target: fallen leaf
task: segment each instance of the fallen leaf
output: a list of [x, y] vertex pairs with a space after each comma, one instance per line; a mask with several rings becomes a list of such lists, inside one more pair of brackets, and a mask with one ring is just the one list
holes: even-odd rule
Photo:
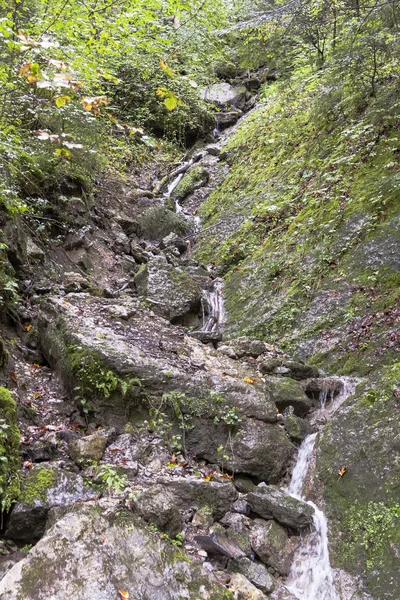
[[129, 592], [127, 591], [119, 590], [119, 595], [120, 593], [121, 600], [129, 600]]
[[243, 381], [250, 384], [254, 384], [255, 382], [256, 381], [248, 377], [244, 377], [246, 378], [243, 378]]

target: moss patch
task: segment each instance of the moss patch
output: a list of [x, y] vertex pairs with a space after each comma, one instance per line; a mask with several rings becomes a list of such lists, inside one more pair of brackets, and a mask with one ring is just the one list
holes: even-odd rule
[[47, 501], [48, 490], [56, 484], [56, 473], [55, 469], [49, 468], [36, 468], [27, 475], [25, 480], [20, 500], [26, 504], [32, 504], [35, 500], [39, 500], [43, 502]]
[[0, 490], [1, 510], [9, 510], [13, 502], [18, 499], [20, 492], [20, 462], [19, 451], [20, 435], [17, 423], [17, 406], [9, 391], [5, 387], [0, 387]]

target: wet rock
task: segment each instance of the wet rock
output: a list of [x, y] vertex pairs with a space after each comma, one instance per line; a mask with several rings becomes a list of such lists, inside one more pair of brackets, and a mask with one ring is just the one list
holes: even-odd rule
[[281, 585], [269, 596], [269, 600], [298, 600], [297, 596], [296, 596], [289, 591], [285, 586]]
[[[261, 480], [276, 484], [287, 470], [295, 453], [295, 447], [289, 440], [284, 431], [278, 426], [251, 419], [244, 419], [240, 425], [240, 430], [232, 439], [232, 447], [229, 446], [227, 450], [229, 458], [224, 461], [224, 467], [232, 471], [251, 475]], [[228, 428], [222, 424], [215, 424], [204, 419], [192, 430], [187, 433], [187, 446], [194, 451], [197, 456], [217, 464], [221, 462], [221, 456], [217, 449], [221, 446], [225, 448], [228, 438]]]
[[254, 550], [262, 562], [276, 570], [281, 575], [288, 575], [290, 570], [295, 550], [298, 545], [298, 538], [289, 538], [284, 528], [279, 525], [274, 521], [267, 522], [260, 519], [256, 519], [252, 532], [251, 543]]
[[135, 284], [140, 295], [152, 304], [154, 312], [169, 319], [173, 319], [177, 317], [185, 315], [189, 312], [198, 310], [201, 298], [201, 293], [189, 276], [183, 271], [168, 264], [164, 257], [160, 255], [156, 257], [152, 257], [148, 262], [138, 273], [135, 277]]
[[244, 557], [234, 561], [230, 561], [229, 565], [229, 569], [241, 574], [245, 576], [250, 582], [264, 593], [269, 594], [274, 589], [274, 584], [270, 575], [267, 569], [263, 564], [252, 561], [245, 557]]
[[246, 578], [243, 574], [237, 573], [231, 573], [231, 579], [229, 585], [229, 589], [237, 600], [267, 600], [266, 596]]
[[196, 536], [195, 539], [198, 544], [209, 554], [213, 555], [222, 556], [235, 559], [245, 556], [244, 552], [233, 542], [227, 538], [221, 535], [217, 535], [216, 533], [212, 533], [207, 536]]
[[306, 415], [311, 409], [313, 405], [311, 400], [305, 393], [299, 383], [293, 379], [289, 378], [274, 378], [268, 380], [265, 385], [271, 399], [271, 400], [275, 402], [276, 406], [281, 412], [288, 406], [293, 406], [295, 414], [300, 417]]
[[299, 530], [304, 529], [312, 525], [314, 510], [310, 505], [285, 494], [280, 490], [274, 486], [258, 486], [251, 492], [247, 495], [247, 500], [253, 512], [266, 519], [274, 518], [287, 527]]
[[220, 345], [218, 345], [218, 351], [222, 354], [229, 357], [229, 358], [236, 359], [238, 358], [235, 351], [231, 346], [224, 344]]
[[332, 400], [336, 395], [340, 393], [343, 387], [343, 384], [339, 378], [327, 377], [322, 377], [320, 378], [312, 378], [301, 382], [301, 386], [307, 395], [313, 399], [317, 405], [318, 404], [324, 403], [328, 400]]
[[65, 284], [64, 288], [67, 293], [75, 292], [79, 292], [83, 290], [87, 290], [90, 286], [88, 279], [79, 273], [73, 272], [65, 273]]
[[313, 378], [317, 378], [319, 375], [318, 369], [300, 362], [282, 358], [269, 358], [259, 362], [259, 369], [262, 374], [280, 374], [298, 380]]
[[136, 522], [134, 515], [127, 512], [117, 516], [111, 507], [100, 504], [73, 506], [69, 511], [51, 511], [50, 525], [45, 535], [23, 560], [12, 568], [0, 583], [0, 597], [4, 600], [16, 600], [23, 597], [38, 600], [48, 600], [53, 597], [59, 600], [108, 600], [119, 597], [118, 590], [126, 590], [133, 597], [155, 600], [175, 600], [180, 597], [189, 600], [211, 600], [217, 598], [229, 600], [233, 597], [226, 589], [215, 581], [202, 567], [191, 562], [178, 550], [148, 531]]
[[29, 542], [40, 538], [44, 531], [48, 512], [52, 507], [86, 501], [97, 495], [92, 488], [85, 486], [83, 480], [80, 476], [50, 465], [39, 465], [28, 472], [23, 483], [21, 500], [15, 504], [8, 521], [6, 532], [6, 536], [11, 539]]
[[306, 420], [296, 416], [294, 413], [294, 409], [293, 406], [289, 406], [284, 410], [283, 415], [283, 420], [285, 428], [291, 439], [300, 442], [305, 439], [305, 437], [313, 432], [313, 428], [311, 424]]
[[232, 111], [217, 113], [216, 117], [217, 125], [223, 129], [235, 124], [242, 115], [243, 113], [237, 110]]
[[229, 106], [240, 107], [244, 105], [247, 91], [245, 86], [233, 86], [228, 83], [217, 83], [202, 90], [202, 96], [204, 100], [211, 102], [221, 107]]
[[83, 463], [86, 461], [100, 461], [103, 456], [107, 442], [106, 438], [101, 433], [97, 432], [86, 437], [70, 441], [68, 448], [69, 454], [72, 460], [77, 463]]

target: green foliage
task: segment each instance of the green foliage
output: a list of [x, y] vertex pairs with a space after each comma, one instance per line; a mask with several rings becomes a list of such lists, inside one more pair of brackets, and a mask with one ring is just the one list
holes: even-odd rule
[[127, 478], [125, 474], [121, 474], [118, 469], [111, 465], [102, 465], [99, 469], [96, 475], [96, 478], [101, 479], [108, 489], [113, 493], [119, 494], [126, 488], [127, 482]]
[[1, 512], [9, 510], [13, 502], [18, 499], [20, 492], [20, 465], [19, 448], [20, 436], [17, 424], [17, 409], [16, 404], [8, 390], [0, 386], [0, 503]]

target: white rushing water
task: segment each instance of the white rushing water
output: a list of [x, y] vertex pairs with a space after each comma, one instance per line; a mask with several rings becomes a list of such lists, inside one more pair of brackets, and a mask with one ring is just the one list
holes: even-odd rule
[[[296, 552], [286, 586], [288, 590], [300, 600], [341, 600], [335, 588], [333, 571], [330, 564], [328, 542], [328, 525], [326, 516], [313, 502], [308, 501], [315, 511], [313, 519], [315, 530], [304, 538], [299, 548]], [[303, 489], [306, 478], [313, 460], [314, 449], [318, 433], [313, 433], [305, 438], [300, 448], [297, 460], [287, 492], [296, 498], [307, 501], [303, 495]], [[326, 416], [332, 414], [348, 397], [354, 393], [358, 380], [344, 378], [340, 378], [342, 389], [336, 397], [328, 390], [320, 396], [321, 407], [317, 412], [317, 418], [321, 417], [322, 413]]]
[[214, 280], [213, 290], [209, 291], [204, 291], [202, 299], [202, 326], [201, 331], [208, 332], [218, 331], [222, 328], [225, 318], [224, 298], [223, 291], [223, 281], [218, 278]]

